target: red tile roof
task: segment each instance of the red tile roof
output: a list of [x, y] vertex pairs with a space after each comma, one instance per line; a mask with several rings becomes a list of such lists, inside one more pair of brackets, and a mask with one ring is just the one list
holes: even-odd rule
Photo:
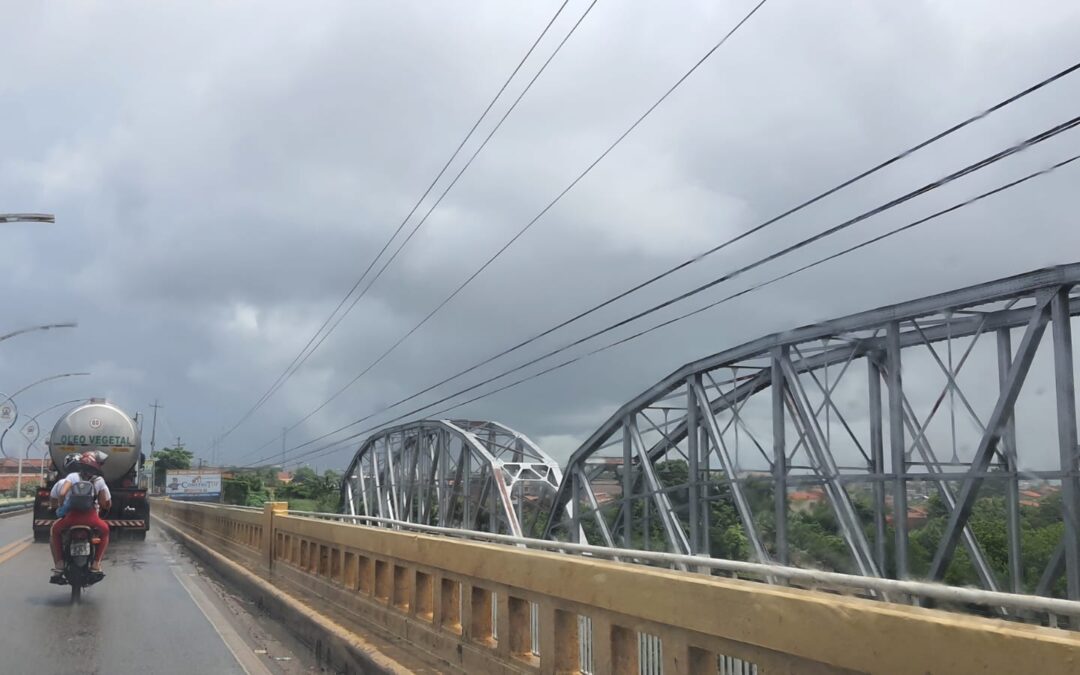
[[[10, 474], [0, 474], [0, 490], [8, 491], [17, 489], [18, 476]], [[35, 473], [30, 475], [23, 475], [22, 480], [22, 485], [25, 497], [34, 495], [26, 495], [26, 490], [35, 488], [40, 482], [40, 476]]]
[[[28, 458], [23, 460], [23, 471], [40, 471], [43, 465], [50, 466], [52, 461], [40, 458]], [[0, 458], [0, 472], [17, 472], [18, 468], [18, 458]]]

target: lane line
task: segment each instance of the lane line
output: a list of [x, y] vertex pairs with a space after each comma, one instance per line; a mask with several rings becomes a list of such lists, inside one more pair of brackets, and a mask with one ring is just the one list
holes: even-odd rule
[[29, 548], [32, 543], [32, 537], [29, 535], [0, 549], [0, 565], [13, 558]]
[[22, 543], [30, 539], [30, 535], [26, 535], [6, 544], [6, 545], [0, 546], [0, 555], [4, 554], [9, 550]]
[[240, 635], [220, 610], [213, 603], [201, 588], [189, 579], [179, 566], [171, 565], [170, 568], [174, 576], [189, 595], [233, 655], [237, 662], [247, 675], [274, 675], [271, 671], [250, 648]]

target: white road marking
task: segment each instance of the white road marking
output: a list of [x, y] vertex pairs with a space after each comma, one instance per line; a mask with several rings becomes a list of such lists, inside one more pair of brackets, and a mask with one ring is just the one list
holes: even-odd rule
[[242, 669], [249, 675], [274, 675], [249, 648], [243, 639], [222, 613], [207, 596], [205, 592], [183, 574], [179, 566], [169, 566], [173, 574], [186, 591], [231, 652]]

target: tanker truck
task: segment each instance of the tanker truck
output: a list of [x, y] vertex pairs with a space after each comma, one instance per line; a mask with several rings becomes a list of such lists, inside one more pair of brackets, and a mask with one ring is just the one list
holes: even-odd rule
[[120, 408], [102, 398], [94, 398], [70, 410], [57, 421], [48, 440], [49, 452], [53, 466], [48, 483], [37, 491], [34, 508], [33, 531], [35, 539], [39, 541], [48, 540], [50, 528], [56, 518], [55, 511], [50, 508], [49, 500], [51, 489], [57, 479], [64, 477], [63, 468], [65, 455], [97, 450], [108, 457], [102, 464], [102, 473], [112, 495], [112, 504], [109, 512], [103, 516], [113, 533], [129, 533], [133, 538], [144, 539], [149, 526], [149, 502], [146, 491], [138, 483], [143, 460], [141, 453], [141, 434], [135, 420]]

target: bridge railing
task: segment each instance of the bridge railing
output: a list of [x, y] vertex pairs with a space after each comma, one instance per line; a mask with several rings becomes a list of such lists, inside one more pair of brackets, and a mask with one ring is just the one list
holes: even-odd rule
[[156, 511], [187, 534], [225, 554], [310, 604], [333, 608], [336, 614], [349, 616], [354, 630], [394, 636], [467, 672], [590, 672], [641, 673], [646, 662], [656, 665], [647, 672], [678, 673], [728, 673], [733, 664], [759, 673], [944, 672], [1029, 672], [1035, 663], [1040, 672], [1071, 672], [1080, 653], [1080, 636], [1071, 632], [819, 592], [528, 548], [383, 527], [360, 526], [286, 512], [284, 504], [269, 504], [261, 514], [206, 505], [164, 501]]
[[1080, 602], [1040, 596], [987, 591], [979, 589], [916, 581], [903, 581], [768, 564], [657, 552], [560, 542], [401, 522], [383, 518], [330, 513], [289, 511], [289, 515], [334, 521], [357, 526], [373, 526], [456, 538], [512, 545], [534, 550], [573, 554], [619, 562], [651, 565], [740, 579], [780, 582], [788, 586], [924, 606], [933, 603], [943, 606], [977, 610], [1031, 623], [1075, 629], [1080, 625]]
[[263, 544], [263, 510], [251, 510], [244, 508], [225, 506], [209, 506], [197, 503], [167, 500], [157, 501], [158, 508], [164, 509], [172, 520], [198, 532], [209, 542], [223, 545], [243, 548], [254, 554], [261, 552]]

